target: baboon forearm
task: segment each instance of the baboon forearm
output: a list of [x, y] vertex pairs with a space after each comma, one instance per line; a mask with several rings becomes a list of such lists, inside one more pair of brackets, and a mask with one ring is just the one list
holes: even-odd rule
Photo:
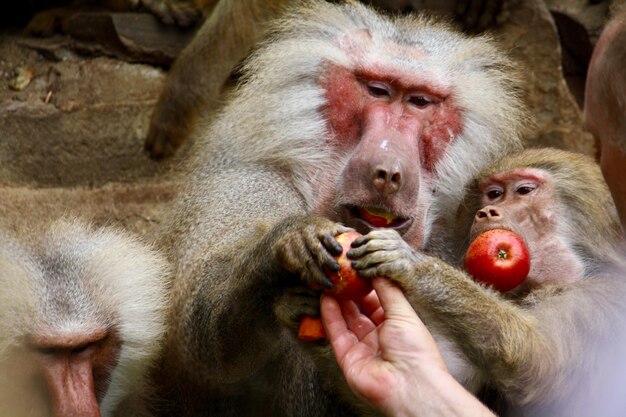
[[[259, 40], [269, 20], [276, 17], [289, 0], [280, 0], [272, 2], [258, 1], [222, 1], [217, 4], [193, 40], [181, 54], [171, 70], [170, 82], [186, 86], [184, 93], [176, 91], [174, 97], [191, 98], [198, 103], [180, 103], [192, 109], [202, 108], [204, 113], [208, 114], [215, 110], [221, 101], [218, 97], [224, 85], [235, 68], [246, 56], [254, 43]], [[202, 72], [196, 69], [203, 68]], [[211, 106], [204, 107], [207, 103]]]
[[[275, 290], [268, 281], [277, 274], [277, 267], [270, 260], [269, 246], [263, 241], [255, 246], [248, 254], [243, 255], [236, 251], [234, 257], [215, 256], [211, 262], [223, 265], [237, 265], [234, 271], [229, 271], [234, 279], [230, 280], [205, 279], [199, 287], [197, 295], [189, 306], [190, 310], [187, 327], [192, 338], [192, 343], [197, 346], [198, 363], [209, 363], [210, 372], [219, 374], [221, 382], [225, 379], [234, 381], [249, 376], [262, 367], [272, 355], [280, 341], [281, 329], [274, 320], [271, 308]], [[208, 272], [217, 276], [227, 272], [217, 270]]]
[[[209, 182], [198, 181], [198, 187], [205, 187], [192, 196], [196, 200], [180, 213], [180, 229], [174, 232], [180, 237], [173, 246], [180, 259], [173, 285], [174, 307], [172, 320], [183, 321], [181, 325], [174, 327], [170, 338], [172, 346], [191, 369], [215, 380], [244, 378], [263, 366], [270, 356], [277, 353], [272, 349], [280, 342], [282, 329], [276, 321], [272, 309], [277, 283], [284, 277], [274, 258], [271, 241], [277, 237], [272, 233], [285, 218], [303, 212], [298, 194], [290, 188], [284, 177], [271, 170], [263, 171], [257, 167], [243, 165], [234, 169], [223, 170]], [[267, 202], [258, 202], [258, 189], [272, 189], [272, 199]]]
[[[412, 279], [414, 282], [406, 286], [407, 294], [412, 302], [425, 306], [446, 326], [461, 348], [478, 367], [487, 371], [495, 381], [505, 386], [512, 381], [520, 381], [520, 374], [528, 372], [539, 375], [531, 369], [537, 363], [550, 363], [549, 350], [545, 346], [547, 342], [537, 327], [536, 321], [531, 314], [502, 298], [498, 294], [487, 289], [474, 282], [463, 272], [433, 258], [416, 266]], [[541, 361], [537, 361], [537, 355], [541, 355]]]

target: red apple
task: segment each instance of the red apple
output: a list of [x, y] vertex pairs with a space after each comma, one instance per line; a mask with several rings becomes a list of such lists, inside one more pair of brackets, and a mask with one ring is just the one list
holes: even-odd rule
[[530, 257], [527, 249], [521, 237], [512, 231], [501, 229], [492, 229], [481, 234], [470, 244], [465, 257], [465, 266], [467, 271], [475, 280], [486, 284], [501, 292], [509, 291], [522, 283], [530, 271]]
[[355, 231], [351, 231], [338, 235], [336, 238], [344, 250], [337, 258], [339, 265], [339, 269], [337, 272], [331, 271], [326, 271], [326, 273], [333, 283], [333, 287], [327, 291], [332, 295], [339, 300], [354, 300], [362, 298], [372, 291], [371, 281], [360, 277], [351, 265], [351, 261], [345, 254], [350, 250], [352, 241], [363, 235]]
[[[370, 280], [360, 277], [351, 265], [351, 261], [345, 254], [350, 250], [352, 241], [361, 236], [359, 232], [351, 231], [338, 235], [336, 238], [342, 247], [343, 251], [337, 258], [339, 265], [339, 269], [337, 272], [327, 270], [326, 273], [333, 283], [333, 287], [326, 291], [339, 300], [357, 300], [362, 298], [369, 294], [373, 288]], [[301, 340], [309, 342], [325, 338], [323, 326], [320, 318], [306, 316], [301, 319], [298, 336]]]

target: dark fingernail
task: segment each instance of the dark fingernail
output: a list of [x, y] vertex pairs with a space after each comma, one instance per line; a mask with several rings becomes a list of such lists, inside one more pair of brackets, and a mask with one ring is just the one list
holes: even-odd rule
[[336, 256], [340, 255], [342, 253], [343, 249], [339, 243], [335, 238], [334, 236], [329, 235], [325, 235], [323, 239], [324, 245], [327, 249], [331, 255]]
[[340, 267], [338, 261], [334, 260], [330, 262], [329, 262], [327, 266], [331, 271], [335, 272], [339, 271]]
[[328, 289], [332, 288], [334, 284], [333, 283], [328, 277], [324, 277], [322, 284], [326, 289]]
[[363, 236], [356, 239], [351, 243], [351, 247], [355, 248], [359, 246], [364, 242], [365, 238], [365, 236]]

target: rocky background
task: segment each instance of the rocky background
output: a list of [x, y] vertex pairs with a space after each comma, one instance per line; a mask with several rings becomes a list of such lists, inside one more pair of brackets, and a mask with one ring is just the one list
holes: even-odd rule
[[[195, 29], [164, 24], [152, 14], [140, 9], [122, 11], [89, 2], [55, 4], [33, 1], [15, 12], [2, 14], [0, 25], [0, 226], [16, 230], [63, 215], [80, 215], [100, 224], [117, 224], [151, 238], [163, 221], [164, 210], [180, 185], [176, 177], [179, 160], [154, 161], [142, 150], [149, 117], [172, 61], [193, 35]], [[593, 46], [609, 14], [609, 2], [584, 0], [504, 0], [503, 10], [491, 31], [503, 44], [518, 64], [525, 86], [522, 94], [534, 114], [536, 126], [526, 140], [527, 146], [551, 146], [595, 155], [595, 145], [591, 136], [583, 131], [581, 115], [586, 69]], [[424, 8], [444, 14], [452, 5], [445, 1], [425, 0], [419, 2]], [[61, 7], [48, 14], [36, 14], [50, 6]], [[177, 158], [185, 158], [184, 151]]]

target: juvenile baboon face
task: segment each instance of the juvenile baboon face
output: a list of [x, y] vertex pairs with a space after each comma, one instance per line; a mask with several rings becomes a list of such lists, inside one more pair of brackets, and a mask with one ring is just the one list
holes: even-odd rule
[[[532, 284], [555, 280], [568, 282], [596, 275], [598, 270], [607, 266], [607, 259], [620, 263], [614, 256], [615, 246], [621, 237], [621, 226], [610, 193], [597, 164], [593, 159], [580, 154], [547, 148], [543, 149], [529, 149], [507, 155], [484, 168], [468, 185], [465, 197], [457, 214], [457, 236], [461, 242], [467, 243], [482, 231], [498, 227], [512, 230], [524, 238], [531, 255], [531, 272], [527, 281]], [[463, 253], [457, 253], [456, 259], [460, 259]]]
[[566, 228], [559, 226], [559, 220], [567, 224], [566, 213], [562, 208], [554, 186], [554, 178], [545, 170], [533, 168], [519, 168], [504, 172], [495, 173], [479, 182], [481, 209], [477, 211], [470, 232], [471, 241], [483, 232], [496, 228], [510, 230], [522, 237], [529, 251], [531, 260], [531, 268], [525, 283], [526, 287], [557, 279], [561, 282], [573, 282], [582, 276], [582, 263], [566, 238], [561, 235]]
[[480, 182], [480, 201], [482, 208], [477, 212], [472, 226], [470, 239], [474, 239], [479, 234], [487, 230], [498, 228], [511, 230], [522, 236], [528, 242], [537, 242], [543, 235], [556, 233], [556, 212], [554, 190], [552, 186], [552, 180], [547, 172], [537, 169], [527, 168], [494, 174]]

